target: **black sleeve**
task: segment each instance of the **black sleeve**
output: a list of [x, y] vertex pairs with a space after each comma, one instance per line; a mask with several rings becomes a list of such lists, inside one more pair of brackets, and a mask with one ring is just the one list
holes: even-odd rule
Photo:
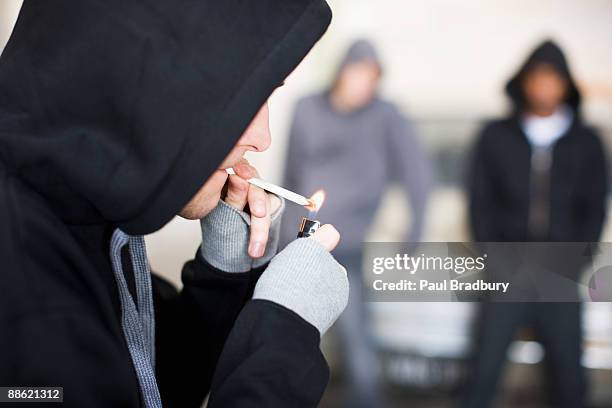
[[251, 296], [255, 284], [265, 267], [244, 273], [228, 273], [217, 270], [197, 255], [195, 259], [185, 264], [182, 272], [183, 288], [179, 293], [172, 285], [155, 276], [153, 281], [156, 318], [156, 373], [164, 407], [200, 407], [209, 391], [216, 364], [227, 337], [238, 315], [246, 302]]
[[153, 280], [156, 311], [157, 378], [164, 407], [200, 407], [209, 391], [215, 374], [209, 407], [315, 407], [321, 397], [328, 381], [329, 370], [319, 348], [320, 337], [317, 329], [292, 312], [271, 302], [255, 300], [250, 302], [254, 286], [266, 266], [244, 273], [228, 273], [220, 271], [206, 263], [200, 256], [187, 263], [183, 270], [184, 289], [179, 293], [172, 285], [157, 277]]
[[604, 148], [599, 138], [594, 133], [592, 136], [592, 142], [587, 150], [587, 154], [582, 163], [581, 182], [579, 188], [578, 206], [577, 210], [582, 220], [578, 240], [585, 242], [595, 242], [599, 241], [606, 216], [607, 202], [608, 179], [607, 168], [607, 161]]
[[277, 304], [263, 300], [252, 300], [244, 308], [231, 332], [224, 349], [215, 375], [208, 408], [293, 407], [316, 407], [321, 399], [329, 378], [329, 369], [319, 347], [320, 335], [316, 328], [291, 311]]
[[469, 206], [469, 217], [474, 241], [494, 241], [498, 240], [498, 233], [499, 229], [496, 224], [498, 218], [495, 211], [497, 207], [495, 188], [495, 183], [492, 179], [493, 172], [488, 163], [491, 158], [487, 148], [487, 143], [490, 137], [488, 129], [486, 127], [481, 133], [477, 141], [472, 156], [468, 176]]

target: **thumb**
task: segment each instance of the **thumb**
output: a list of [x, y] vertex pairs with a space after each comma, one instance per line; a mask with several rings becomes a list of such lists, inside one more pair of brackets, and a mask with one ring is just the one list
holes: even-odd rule
[[338, 244], [340, 240], [340, 235], [333, 225], [329, 224], [325, 224], [319, 228], [311, 238], [318, 242], [330, 252], [335, 249]]

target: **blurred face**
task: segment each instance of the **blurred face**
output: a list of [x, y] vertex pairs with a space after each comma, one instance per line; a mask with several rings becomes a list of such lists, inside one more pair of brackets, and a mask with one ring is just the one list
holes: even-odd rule
[[361, 61], [346, 65], [342, 70], [334, 88], [333, 93], [337, 99], [341, 101], [342, 107], [346, 110], [353, 110], [361, 108], [370, 102], [376, 93], [380, 77], [380, 70], [377, 64], [372, 61]]
[[544, 116], [551, 115], [565, 100], [568, 89], [568, 85], [566, 80], [555, 68], [548, 64], [540, 64], [529, 70], [522, 82], [523, 93], [525, 96], [528, 110], [537, 115]]
[[271, 143], [271, 136], [269, 128], [269, 115], [268, 104], [266, 101], [240, 138], [232, 150], [226, 157], [219, 167], [208, 179], [205, 183], [178, 215], [188, 219], [201, 219], [216, 207], [221, 197], [221, 193], [228, 177], [225, 169], [236, 165], [243, 157], [247, 151], [261, 152], [267, 150]]

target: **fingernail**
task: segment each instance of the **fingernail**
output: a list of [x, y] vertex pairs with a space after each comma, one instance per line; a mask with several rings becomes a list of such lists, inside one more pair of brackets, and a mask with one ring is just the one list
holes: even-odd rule
[[258, 242], [255, 242], [251, 244], [250, 249], [249, 251], [252, 257], [259, 257], [263, 256], [264, 248], [263, 244]]

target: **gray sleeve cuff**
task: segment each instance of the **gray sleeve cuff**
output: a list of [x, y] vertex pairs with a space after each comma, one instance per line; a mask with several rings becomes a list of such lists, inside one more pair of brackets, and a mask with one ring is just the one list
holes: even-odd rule
[[202, 240], [200, 251], [201, 256], [211, 265], [217, 269], [227, 272], [246, 272], [254, 268], [265, 264], [276, 254], [279, 237], [281, 216], [286, 205], [281, 197], [281, 206], [271, 216], [272, 222], [269, 234], [269, 238], [264, 256], [254, 261], [248, 254], [250, 215], [242, 211], [238, 210], [221, 200], [215, 208], [206, 217], [201, 220]]
[[349, 286], [346, 271], [323, 246], [311, 238], [302, 238], [294, 241], [275, 257], [259, 280], [255, 288], [253, 299], [262, 299], [271, 301], [281, 305], [293, 311], [305, 320], [317, 328], [322, 336], [329, 329], [344, 309], [348, 301]]

